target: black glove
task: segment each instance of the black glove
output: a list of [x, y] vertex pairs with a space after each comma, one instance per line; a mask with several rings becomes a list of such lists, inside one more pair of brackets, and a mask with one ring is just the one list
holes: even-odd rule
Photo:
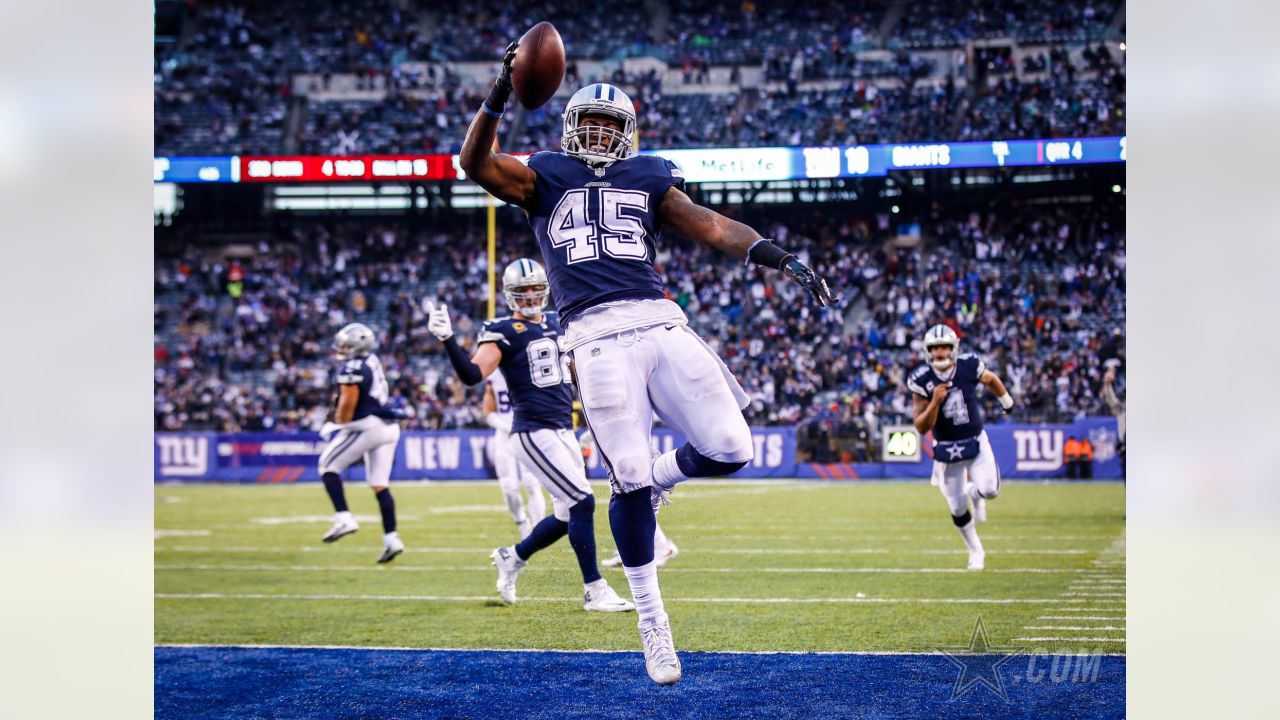
[[820, 307], [826, 307], [836, 302], [831, 293], [826, 282], [811, 269], [797, 258], [793, 256], [786, 260], [783, 266], [784, 272], [803, 287], [810, 294]]
[[506, 103], [512, 91], [511, 74], [512, 65], [515, 58], [518, 41], [513, 41], [508, 46], [505, 52], [501, 71], [496, 79], [485, 104], [494, 114], [500, 114], [504, 111]]

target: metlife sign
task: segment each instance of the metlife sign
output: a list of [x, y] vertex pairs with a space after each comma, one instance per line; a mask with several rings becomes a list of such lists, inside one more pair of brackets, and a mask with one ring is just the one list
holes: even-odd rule
[[761, 181], [790, 179], [794, 176], [792, 164], [795, 149], [787, 148], [736, 148], [732, 149], [693, 150], [663, 150], [652, 153], [676, 163], [683, 171], [686, 182]]

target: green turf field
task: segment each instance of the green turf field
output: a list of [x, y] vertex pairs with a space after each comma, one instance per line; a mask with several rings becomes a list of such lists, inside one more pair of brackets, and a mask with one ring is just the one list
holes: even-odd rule
[[[992, 644], [1064, 651], [1125, 652], [1124, 486], [1118, 484], [1006, 483], [979, 530], [987, 550], [985, 572], [964, 572], [966, 555], [937, 488], [918, 483], [691, 483], [681, 486], [658, 519], [681, 552], [659, 575], [680, 650], [928, 651], [967, 644], [980, 615]], [[453, 648], [636, 649], [635, 615], [582, 612], [581, 582], [567, 538], [536, 556], [519, 579], [520, 603], [506, 607], [497, 598], [488, 552], [518, 539], [495, 482], [393, 485], [406, 552], [388, 566], [375, 565], [382, 537], [372, 492], [350, 483], [346, 492], [362, 530], [330, 546], [320, 543], [332, 510], [321, 486], [156, 486], [155, 631], [157, 643], [340, 645]], [[614, 550], [607, 522], [607, 486], [597, 484], [597, 542], [601, 560]], [[602, 570], [618, 593], [630, 597], [621, 569]]]

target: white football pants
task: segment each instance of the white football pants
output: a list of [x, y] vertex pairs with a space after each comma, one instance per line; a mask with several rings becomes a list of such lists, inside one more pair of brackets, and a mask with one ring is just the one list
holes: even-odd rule
[[685, 437], [701, 455], [720, 462], [746, 462], [754, 456], [751, 432], [741, 412], [748, 399], [722, 362], [694, 332], [683, 325], [672, 324], [627, 331], [584, 343], [571, 352], [586, 420], [615, 492], [629, 492], [652, 484], [650, 441], [653, 414]]
[[514, 455], [514, 444], [517, 440], [504, 430], [495, 430], [490, 445], [492, 459], [501, 491], [507, 500], [509, 509], [518, 523], [522, 520], [516, 513], [524, 514], [524, 507], [520, 502], [520, 487], [524, 486], [528, 499], [528, 518], [535, 524], [545, 516], [546, 507], [539, 480], [532, 474], [524, 470]]
[[362, 459], [365, 464], [366, 482], [374, 488], [388, 487], [394, 461], [395, 449], [401, 434], [399, 423], [384, 420], [375, 416], [368, 416], [347, 424], [331, 438], [319, 458], [319, 469], [321, 474], [332, 472], [339, 473]]
[[999, 493], [1001, 479], [998, 465], [987, 435], [984, 430], [978, 437], [979, 453], [973, 459], [948, 463], [935, 460], [933, 464], [931, 482], [938, 486], [947, 501], [953, 516], [962, 516], [968, 509], [969, 498], [965, 486], [966, 474], [977, 490], [986, 499], [994, 499]]
[[[573, 432], [567, 429], [544, 429], [527, 432], [511, 433], [511, 446], [513, 454], [526, 472], [537, 478], [552, 497], [553, 513], [558, 520], [569, 522], [569, 509], [593, 494], [586, 477], [580, 446]], [[541, 517], [532, 519], [536, 523]]]

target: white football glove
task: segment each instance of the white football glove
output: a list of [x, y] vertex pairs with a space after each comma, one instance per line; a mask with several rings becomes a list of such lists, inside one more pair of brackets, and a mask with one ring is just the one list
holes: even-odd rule
[[441, 341], [448, 340], [453, 334], [452, 327], [446, 304], [436, 305], [433, 303], [428, 302], [429, 319], [427, 327], [429, 331]]
[[332, 435], [341, 430], [343, 426], [330, 421], [326, 421], [319, 431], [320, 436], [325, 440], [329, 440]]

